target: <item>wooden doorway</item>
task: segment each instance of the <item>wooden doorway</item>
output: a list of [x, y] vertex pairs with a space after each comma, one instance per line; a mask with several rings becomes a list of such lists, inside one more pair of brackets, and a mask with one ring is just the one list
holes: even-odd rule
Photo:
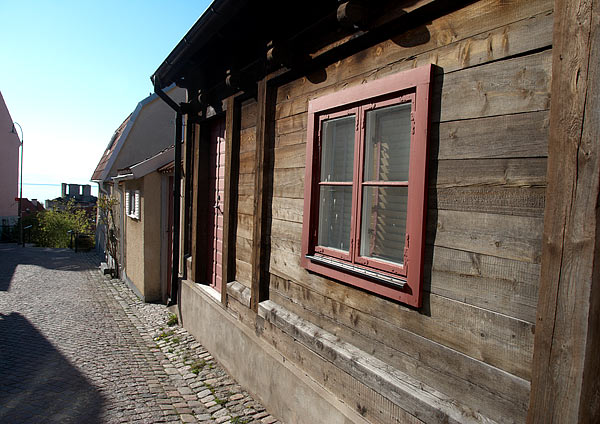
[[223, 236], [223, 215], [224, 193], [225, 159], [225, 117], [220, 117], [211, 122], [209, 133], [208, 175], [207, 218], [207, 238], [208, 250], [206, 258], [207, 262], [206, 271], [206, 280], [208, 284], [220, 292], [222, 283], [222, 258]]

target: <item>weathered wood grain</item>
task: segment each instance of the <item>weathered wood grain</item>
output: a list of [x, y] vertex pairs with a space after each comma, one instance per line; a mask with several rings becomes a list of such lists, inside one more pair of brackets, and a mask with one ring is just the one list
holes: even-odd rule
[[304, 199], [296, 199], [280, 197], [274, 197], [272, 200], [272, 215], [273, 219], [302, 223], [304, 204]]
[[302, 168], [293, 168], [275, 169], [273, 177], [273, 197], [280, 197], [298, 199], [304, 198], [304, 186], [305, 170], [303, 166]]
[[494, 186], [474, 186], [470, 187], [430, 188], [428, 194], [428, 209], [463, 211], [508, 215], [525, 216], [543, 218], [545, 199], [545, 187], [518, 186], [514, 187]]
[[441, 188], [483, 186], [521, 187], [526, 186], [546, 186], [546, 169], [547, 163], [546, 158], [510, 158], [508, 159], [480, 159], [458, 160], [441, 160], [430, 166], [429, 185]]
[[241, 107], [241, 126], [240, 128], [242, 131], [255, 126], [256, 124], [257, 111], [258, 109], [256, 100], [252, 99], [244, 101]]
[[238, 212], [237, 223], [237, 236], [245, 238], [252, 241], [252, 235], [253, 219], [252, 215], [243, 214]]
[[434, 122], [439, 122], [490, 116], [548, 110], [550, 103], [550, 95], [551, 51], [544, 51], [539, 53], [492, 63], [444, 75], [443, 79], [434, 77], [434, 87], [432, 99], [432, 114]]
[[[278, 278], [274, 278], [271, 290], [271, 300], [339, 338], [378, 358], [393, 367], [455, 399], [460, 403], [479, 411], [484, 411], [488, 417], [500, 422], [522, 421], [525, 417], [529, 390], [529, 383], [438, 344], [428, 342], [409, 332], [393, 328], [390, 334], [385, 325], [381, 328], [376, 320], [369, 316], [364, 320], [364, 314], [325, 298], [313, 292], [307, 293], [292, 282]], [[333, 308], [344, 318], [332, 318], [328, 314]], [[308, 303], [303, 300], [308, 297], [319, 299]], [[373, 332], [372, 327], [377, 327], [379, 331]]]
[[334, 394], [340, 399], [356, 410], [370, 422], [379, 423], [399, 422], [409, 424], [424, 424], [421, 420], [408, 413], [378, 392], [370, 388], [338, 367], [298, 342], [292, 337], [258, 315], [256, 319], [258, 331], [262, 339], [274, 346], [286, 359], [292, 362]]
[[533, 367], [532, 392], [527, 423], [569, 422], [591, 423], [600, 421], [599, 395], [600, 391], [600, 268], [600, 114], [600, 0], [557, 0], [554, 39], [548, 170], [548, 186], [543, 237], [543, 249]]
[[256, 131], [255, 126], [252, 126], [240, 131], [240, 154], [250, 152], [254, 152], [256, 145]]
[[548, 111], [542, 111], [511, 115], [507, 115], [440, 123], [432, 127], [430, 142], [430, 158], [439, 160], [450, 159], [507, 158], [547, 157], [548, 127]]
[[242, 260], [236, 259], [236, 280], [245, 286], [249, 288], [251, 287], [251, 264]]
[[[538, 48], [549, 44], [546, 22], [539, 25], [539, 30], [532, 31], [530, 25], [535, 25], [530, 18], [539, 15], [544, 16], [553, 9], [553, 4], [551, 0], [528, 2], [500, 2], [496, 0], [486, 0], [477, 2], [433, 21], [424, 26], [382, 43], [367, 51], [358, 53], [326, 68], [328, 79], [320, 84], [312, 84], [305, 78], [294, 81], [280, 88], [276, 102], [280, 103], [328, 86], [398, 63], [402, 62], [424, 53], [438, 50], [453, 43], [457, 46], [455, 52], [442, 55], [451, 58], [461, 58], [459, 53], [471, 50], [480, 51], [487, 58], [497, 59]], [[479, 37], [485, 41], [481, 48], [465, 47], [458, 44], [459, 41], [465, 41]], [[520, 23], [526, 25], [524, 29], [514, 30], [505, 26]], [[478, 54], [472, 52], [468, 55], [474, 57], [468, 61], [475, 65]], [[499, 30], [499, 35], [491, 35], [495, 30]], [[421, 43], [414, 42], [419, 39]]]
[[472, 305], [504, 314], [534, 324], [537, 302], [540, 265], [442, 247], [426, 246], [425, 263], [425, 279], [424, 290]]
[[306, 321], [271, 301], [267, 301], [261, 304], [260, 314], [264, 318], [292, 336], [302, 344], [315, 351], [338, 367], [369, 387], [376, 390], [414, 416], [418, 417], [426, 422], [469, 423], [484, 423], [487, 419], [477, 412], [463, 405], [457, 407], [454, 400], [441, 392], [419, 381], [396, 369], [388, 367], [378, 359], [352, 345], [339, 340], [333, 335]]
[[251, 262], [252, 241], [239, 235], [236, 238], [236, 259], [249, 263]]
[[501, 257], [525, 262], [540, 263], [541, 257], [541, 237], [543, 225], [543, 219], [534, 217], [514, 216], [491, 214], [473, 213], [458, 211], [439, 210], [428, 212], [427, 233], [427, 244]]
[[384, 320], [400, 328], [439, 343], [525, 379], [529, 379], [533, 337], [533, 327], [530, 323], [433, 294], [424, 297], [424, 307], [419, 312], [344, 285], [309, 273], [300, 266], [300, 254], [289, 252], [277, 240], [273, 240], [273, 250], [277, 249], [278, 254], [271, 257], [270, 272], [283, 278], [291, 280], [304, 287], [364, 313]]
[[271, 195], [269, 194], [272, 181], [270, 177], [271, 151], [270, 147], [272, 138], [274, 137], [272, 124], [274, 109], [275, 90], [270, 86], [265, 78], [258, 83], [258, 93], [256, 123], [256, 140], [254, 182], [254, 202], [252, 236], [252, 293], [251, 306], [253, 311], [258, 311], [258, 303], [268, 298], [268, 284], [263, 277], [268, 264], [267, 232], [268, 228], [267, 213]]
[[296, 168], [306, 163], [306, 143], [301, 144], [297, 144], [282, 146], [274, 150], [274, 169], [291, 168]]

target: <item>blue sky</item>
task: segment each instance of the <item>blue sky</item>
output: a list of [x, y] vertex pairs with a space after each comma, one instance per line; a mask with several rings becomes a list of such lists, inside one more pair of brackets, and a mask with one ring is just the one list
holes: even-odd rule
[[211, 1], [155, 0], [52, 1], [0, 0], [0, 41], [0, 89], [13, 119], [22, 126], [24, 139], [23, 196], [43, 200], [60, 196], [60, 182], [90, 184], [97, 193], [97, 185], [88, 181], [114, 131], [143, 98], [153, 91], [149, 77], [157, 68], [209, 5]]

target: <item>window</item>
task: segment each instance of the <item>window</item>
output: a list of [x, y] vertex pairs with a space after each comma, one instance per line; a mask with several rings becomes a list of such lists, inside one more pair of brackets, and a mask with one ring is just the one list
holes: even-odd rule
[[140, 219], [140, 194], [139, 190], [132, 191], [128, 189], [125, 194], [125, 212], [128, 217], [135, 219]]
[[302, 265], [311, 271], [417, 307], [421, 305], [421, 295], [426, 206], [427, 146], [429, 122], [429, 93], [432, 65], [404, 72], [313, 100], [309, 103], [305, 200], [302, 248]]

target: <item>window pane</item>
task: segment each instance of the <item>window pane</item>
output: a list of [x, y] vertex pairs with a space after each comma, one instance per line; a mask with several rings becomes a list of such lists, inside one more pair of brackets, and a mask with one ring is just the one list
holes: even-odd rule
[[411, 121], [410, 117], [411, 109], [410, 103], [409, 103], [368, 111], [366, 115], [365, 164], [364, 181], [408, 181], [409, 161], [411, 129]]
[[318, 245], [345, 251], [349, 251], [350, 239], [351, 213], [352, 197], [352, 186], [320, 186], [320, 193], [319, 218]]
[[385, 260], [400, 264], [403, 263], [405, 240], [408, 193], [408, 187], [384, 187], [364, 186], [363, 191], [363, 198], [361, 228], [361, 237], [360, 256]]
[[352, 181], [353, 175], [354, 148], [355, 134], [355, 116], [348, 116], [340, 118], [333, 119], [323, 122], [322, 127], [321, 173], [321, 181], [334, 182], [347, 182]]

